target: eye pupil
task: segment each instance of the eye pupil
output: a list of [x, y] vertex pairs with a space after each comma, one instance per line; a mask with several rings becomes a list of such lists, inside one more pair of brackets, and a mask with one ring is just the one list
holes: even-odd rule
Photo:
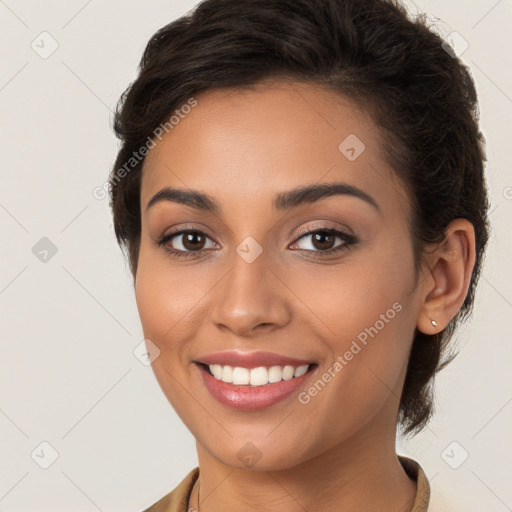
[[[324, 232], [318, 232], [313, 235], [313, 243], [317, 249], [327, 249], [332, 248], [332, 244], [333, 244], [335, 239], [335, 235], [330, 233]], [[320, 245], [316, 244], [319, 240]]]

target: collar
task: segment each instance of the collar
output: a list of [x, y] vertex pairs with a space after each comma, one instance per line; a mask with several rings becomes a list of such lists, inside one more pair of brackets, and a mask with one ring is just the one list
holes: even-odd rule
[[[199, 468], [197, 467], [191, 470], [175, 489], [155, 503], [143, 512], [187, 512], [190, 495], [193, 487], [199, 475]], [[417, 492], [410, 512], [428, 512], [428, 507], [430, 499], [430, 487], [429, 482], [424, 472], [419, 463], [412, 459], [398, 454], [398, 458], [403, 468], [410, 477], [417, 482]]]

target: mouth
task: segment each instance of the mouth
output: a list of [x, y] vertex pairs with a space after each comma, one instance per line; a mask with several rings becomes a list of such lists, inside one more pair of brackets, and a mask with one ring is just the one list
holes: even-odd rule
[[295, 366], [289, 365], [260, 366], [249, 368], [241, 366], [236, 366], [195, 362], [196, 366], [199, 370], [203, 383], [212, 396], [223, 405], [236, 409], [246, 411], [255, 411], [269, 407], [285, 399], [300, 389], [313, 374], [318, 366], [316, 363], [303, 364]]

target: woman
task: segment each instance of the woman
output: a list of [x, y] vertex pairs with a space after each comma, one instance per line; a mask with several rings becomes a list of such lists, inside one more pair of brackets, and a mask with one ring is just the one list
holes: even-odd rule
[[389, 0], [204, 0], [190, 13], [162, 28], [148, 42], [137, 78], [121, 98], [114, 126], [122, 144], [109, 181], [116, 238], [129, 257], [138, 309], [153, 369], [164, 394], [196, 439], [199, 467], [190, 472], [177, 488], [147, 509], [151, 512], [196, 510], [201, 512], [258, 511], [427, 511], [430, 491], [427, 478], [417, 461], [395, 454], [396, 426], [407, 436], [423, 430], [433, 413], [432, 378], [453, 356], [449, 343], [458, 323], [470, 314], [488, 237], [488, 201], [483, 172], [483, 138], [478, 128], [475, 87], [467, 69], [420, 20], [411, 21], [403, 8]]

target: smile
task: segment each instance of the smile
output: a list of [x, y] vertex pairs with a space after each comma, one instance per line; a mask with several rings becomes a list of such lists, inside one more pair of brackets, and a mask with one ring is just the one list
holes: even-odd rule
[[273, 366], [269, 368], [262, 366], [251, 369], [239, 366], [233, 367], [228, 365], [222, 366], [218, 364], [213, 364], [208, 367], [210, 372], [215, 379], [236, 385], [240, 385], [261, 386], [279, 382], [283, 380], [289, 380], [293, 378], [300, 377], [306, 373], [310, 366], [308, 364], [295, 367], [289, 365], [285, 366]]
[[242, 354], [234, 352], [225, 352], [203, 358], [201, 362], [196, 361], [195, 365], [199, 370], [202, 382], [213, 398], [222, 404], [231, 408], [243, 411], [256, 411], [270, 407], [297, 392], [304, 387], [306, 381], [314, 374], [318, 364], [295, 359], [266, 354]]

